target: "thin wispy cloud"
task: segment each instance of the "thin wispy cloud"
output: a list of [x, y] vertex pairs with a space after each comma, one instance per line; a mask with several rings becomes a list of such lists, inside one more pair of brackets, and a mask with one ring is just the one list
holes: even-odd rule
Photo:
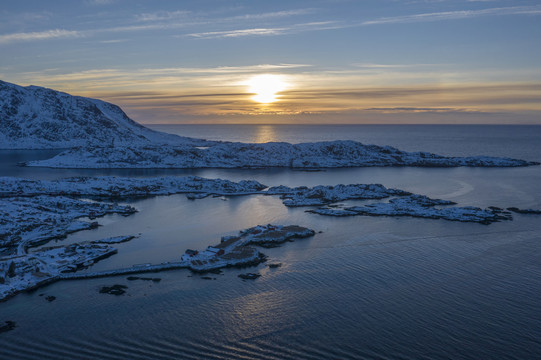
[[64, 38], [71, 38], [78, 37], [82, 36], [82, 33], [78, 31], [74, 31], [58, 29], [53, 30], [49, 30], [40, 32], [25, 32], [0, 35], [0, 44], [3, 44], [13, 42], [25, 41], [42, 40]]
[[[201, 39], [226, 38], [236, 38], [260, 36], [275, 36], [306, 32], [341, 29], [372, 25], [427, 22], [464, 19], [485, 16], [524, 15], [541, 15], [541, 5], [535, 6], [526, 6], [504, 7], [473, 10], [464, 10], [428, 13], [379, 18], [356, 23], [351, 23], [332, 21], [320, 21], [272, 26], [243, 28], [194, 32], [175, 36]], [[203, 17], [189, 22], [191, 12], [182, 10], [174, 11], [165, 11], [136, 15], [136, 23], [130, 25], [82, 30], [55, 29], [36, 32], [24, 32], [0, 35], [0, 44], [24, 41], [32, 41], [52, 39], [61, 39], [73, 37], [91, 37], [98, 34], [108, 33], [171, 30], [216, 24], [223, 24], [233, 21], [246, 21], [283, 18], [291, 16], [300, 16], [314, 12], [314, 9], [298, 9], [292, 10], [254, 14], [241, 15], [233, 17], [214, 19]], [[103, 5], [108, 2], [104, 0]]]
[[[17, 33], [0, 35], [0, 43], [4, 43], [20, 41], [41, 40], [55, 38], [63, 38], [75, 36], [91, 37], [97, 34], [121, 32], [134, 32], [164, 30], [172, 30], [184, 28], [229, 23], [233, 21], [237, 23], [242, 22], [252, 22], [265, 19], [276, 19], [313, 13], [314, 9], [296, 9], [291, 10], [243, 15], [219, 18], [211, 18], [200, 16], [192, 20], [190, 16], [192, 12], [183, 10], [171, 11], [161, 11], [136, 15], [133, 23], [128, 25], [97, 28], [90, 30], [47, 30], [39, 32]], [[315, 22], [317, 23], [295, 24], [284, 27], [262, 28], [253, 28], [193, 33], [186, 35], [190, 37], [205, 38], [217, 37], [228, 38], [249, 36], [278, 35], [296, 29], [298, 30], [303, 27], [314, 27], [331, 22]], [[87, 2], [93, 5], [105, 5], [111, 3], [111, 0], [97, 0]]]
[[260, 28], [238, 29], [219, 31], [194, 33], [183, 35], [181, 37], [190, 37], [203, 39], [220, 38], [230, 38], [252, 36], [286, 35], [287, 34], [308, 31], [318, 31], [332, 29], [343, 28], [343, 26], [333, 21], [324, 21], [320, 22], [315, 22], [296, 24], [290, 26], [267, 28]]
[[455, 112], [464, 113], [478, 113], [481, 111], [473, 111], [468, 109], [447, 107], [443, 108], [434, 108], [428, 107], [424, 108], [420, 107], [393, 107], [387, 108], [383, 107], [381, 108], [368, 108], [363, 110], [368, 111], [372, 111], [388, 113], [406, 112], [421, 113], [450, 113], [448, 112], [457, 113]]
[[108, 5], [113, 3], [117, 0], [85, 0], [86, 4], [96, 6], [104, 5]]
[[313, 13], [317, 10], [312, 8], [308, 8], [306, 9], [300, 9], [283, 11], [271, 12], [255, 14], [250, 14], [235, 16], [227, 19], [234, 20], [238, 20], [242, 19], [247, 20], [257, 20], [273, 18], [278, 18], [294, 16], [301, 15], [305, 15]]
[[249, 36], [276, 35], [280, 35], [284, 33], [289, 28], [255, 28], [251, 29], [232, 30], [222, 31], [204, 32], [188, 34], [186, 36], [197, 38], [229, 38]]
[[405, 68], [428, 67], [441, 66], [444, 64], [385, 64], [365, 63], [357, 63], [351, 65], [358, 68], [375, 69], [397, 69]]
[[163, 11], [151, 13], [145, 13], [137, 15], [136, 18], [137, 21], [160, 21], [176, 19], [185, 18], [192, 12], [179, 9], [178, 11]]
[[541, 6], [517, 6], [515, 7], [508, 7], [492, 8], [476, 10], [465, 10], [441, 12], [428, 13], [389, 17], [384, 17], [372, 20], [368, 20], [361, 23], [361, 25], [373, 25], [386, 24], [407, 23], [428, 22], [432, 21], [453, 20], [462, 19], [485, 16], [521, 15], [536, 15], [541, 14]]
[[204, 68], [188, 68], [184, 67], [151, 69], [145, 69], [137, 70], [145, 73], [154, 74], [159, 73], [166, 74], [218, 74], [241, 73], [255, 73], [263, 71], [284, 71], [290, 69], [294, 69], [310, 67], [313, 65], [307, 64], [286, 64], [264, 64], [241, 66], [224, 66]]

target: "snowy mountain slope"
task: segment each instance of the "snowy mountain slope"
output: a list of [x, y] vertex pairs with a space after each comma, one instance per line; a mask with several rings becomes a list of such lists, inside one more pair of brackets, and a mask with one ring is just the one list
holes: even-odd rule
[[105, 146], [118, 145], [173, 144], [183, 144], [206, 145], [204, 141], [153, 131], [131, 120], [118, 106], [100, 100], [70, 95], [65, 93], [41, 87], [33, 86], [24, 87], [9, 83], [0, 81], [0, 149], [35, 149], [68, 148], [80, 146], [97, 145]]

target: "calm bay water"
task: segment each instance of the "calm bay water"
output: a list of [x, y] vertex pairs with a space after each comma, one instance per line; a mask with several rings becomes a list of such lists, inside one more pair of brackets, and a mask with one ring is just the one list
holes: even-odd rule
[[[0, 334], [0, 359], [198, 359], [202, 358], [327, 359], [532, 359], [541, 357], [541, 220], [533, 215], [515, 215], [512, 222], [496, 223], [488, 226], [426, 219], [371, 217], [331, 218], [305, 213], [303, 208], [286, 209], [277, 197], [257, 196], [234, 197], [224, 201], [214, 197], [190, 202], [182, 195], [130, 201], [140, 212], [127, 218], [114, 215], [100, 218], [101, 228], [71, 235], [64, 243], [96, 239], [114, 235], [142, 233], [139, 238], [118, 246], [120, 253], [93, 266], [92, 270], [111, 269], [139, 263], [176, 260], [188, 248], [202, 248], [219, 241], [219, 237], [260, 223], [301, 224], [323, 233], [276, 248], [263, 250], [273, 262], [282, 262], [281, 268], [270, 269], [263, 264], [250, 270], [228, 269], [210, 281], [183, 269], [152, 275], [162, 278], [162, 282], [127, 281], [125, 277], [59, 282], [0, 304], [0, 321], [17, 321], [17, 329]], [[16, 162], [53, 154], [31, 151], [0, 152], [0, 170], [2, 175], [49, 179], [80, 175], [157, 176], [190, 174], [214, 178], [255, 179], [269, 186], [282, 184], [289, 186], [348, 183], [374, 183], [456, 201], [461, 205], [541, 208], [541, 167], [505, 169], [456, 168], [450, 169], [394, 168], [333, 169], [321, 173], [283, 170], [59, 170], [16, 167]], [[212, 126], [181, 126], [155, 126], [153, 128], [192, 137], [245, 142], [278, 141], [296, 142], [346, 139], [391, 146], [410, 151], [422, 150], [447, 155], [494, 155], [541, 161], [541, 127], [529, 126]], [[126, 295], [117, 297], [98, 293], [99, 286], [119, 284], [130, 286]], [[239, 280], [237, 274], [248, 271], [259, 272], [264, 276], [252, 282]], [[41, 292], [58, 298], [50, 303], [39, 296]]]

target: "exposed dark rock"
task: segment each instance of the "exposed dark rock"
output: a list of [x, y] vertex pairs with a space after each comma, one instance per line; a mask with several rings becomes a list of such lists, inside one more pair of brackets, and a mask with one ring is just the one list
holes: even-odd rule
[[245, 274], [239, 274], [238, 277], [242, 279], [249, 279], [251, 280], [259, 278], [262, 275], [255, 273], [247, 273]]
[[46, 300], [49, 302], [51, 302], [57, 299], [56, 298], [55, 296], [46, 296], [45, 299]]
[[520, 209], [516, 207], [508, 207], [507, 210], [517, 213], [524, 214], [541, 214], [541, 210], [533, 209]]
[[161, 278], [154, 278], [142, 277], [134, 276], [130, 276], [126, 279], [130, 281], [139, 280], [143, 280], [147, 281], [160, 282], [161, 280]]
[[124, 285], [120, 285], [116, 284], [112, 286], [104, 286], [100, 288], [99, 293], [105, 293], [113, 295], [123, 295], [128, 287]]
[[0, 333], [1, 333], [13, 330], [16, 326], [16, 322], [7, 320], [9, 321], [5, 321], [5, 323], [4, 325], [0, 325]]

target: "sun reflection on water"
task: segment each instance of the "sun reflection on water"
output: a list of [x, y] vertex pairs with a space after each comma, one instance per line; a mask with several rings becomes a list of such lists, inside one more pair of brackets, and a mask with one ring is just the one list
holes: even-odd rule
[[254, 140], [253, 142], [257, 143], [261, 143], [272, 142], [277, 141], [277, 138], [274, 127], [270, 125], [259, 125], [254, 136]]

